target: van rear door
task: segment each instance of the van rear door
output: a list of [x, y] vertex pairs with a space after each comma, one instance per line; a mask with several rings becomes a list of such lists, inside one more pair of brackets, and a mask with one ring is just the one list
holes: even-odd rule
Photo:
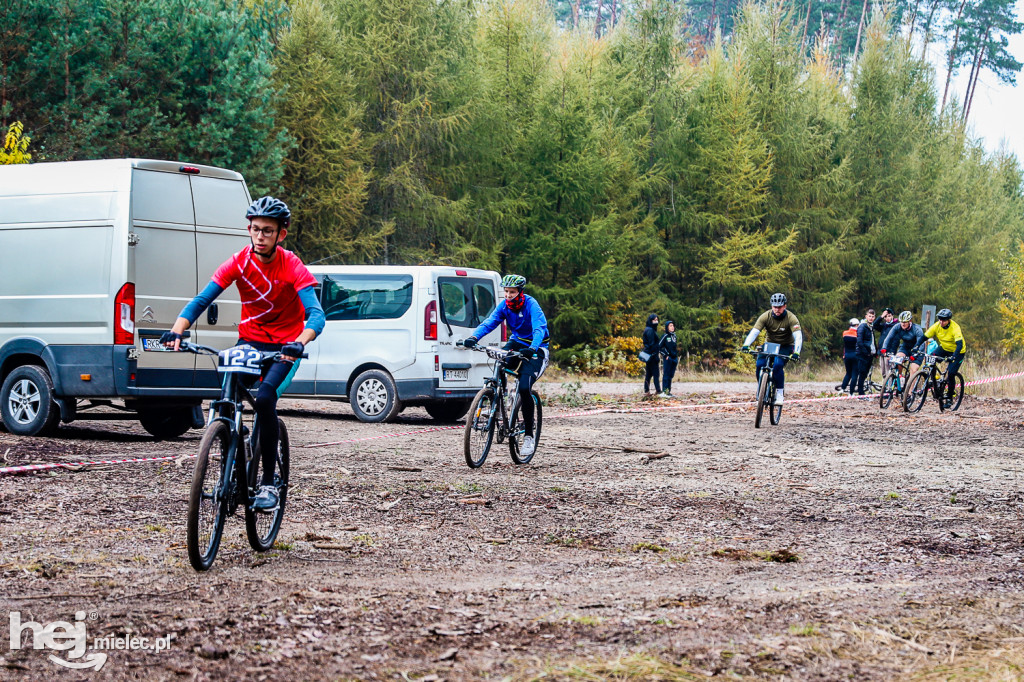
[[[457, 270], [451, 275], [440, 275], [437, 279], [439, 306], [437, 331], [440, 372], [438, 379], [440, 388], [465, 388], [482, 386], [485, 378], [489, 375], [488, 367], [485, 356], [455, 348], [455, 341], [468, 337], [477, 326], [491, 314], [497, 303], [497, 289], [495, 279], [480, 271], [473, 272]], [[500, 327], [481, 339], [481, 343], [498, 343], [502, 337]]]
[[[193, 175], [189, 178], [195, 210], [196, 227], [194, 253], [197, 268], [194, 286], [197, 293], [206, 287], [217, 268], [231, 256], [250, 244], [245, 214], [251, 200], [243, 180]], [[232, 347], [236, 344], [241, 314], [241, 301], [237, 288], [233, 283], [194, 324], [196, 342], [220, 349]], [[197, 361], [195, 383], [196, 387], [218, 387], [220, 383], [216, 369], [211, 361], [205, 358]]]
[[[196, 242], [192, 196], [188, 175], [135, 168], [132, 172], [131, 211], [133, 232], [138, 236], [138, 243], [128, 251], [133, 254], [136, 291], [136, 327], [169, 330], [184, 306], [196, 294]], [[136, 385], [140, 387], [192, 387], [196, 356], [191, 353], [143, 353], [138, 358]]]

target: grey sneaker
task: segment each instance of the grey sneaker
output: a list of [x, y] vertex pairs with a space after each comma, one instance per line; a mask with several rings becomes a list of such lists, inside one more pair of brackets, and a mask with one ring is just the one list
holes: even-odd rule
[[536, 443], [533, 436], [525, 436], [522, 443], [521, 455], [524, 457], [529, 457], [534, 454], [536, 447]]
[[660, 392], [657, 397], [662, 398], [667, 398], [671, 396], [669, 394], [665, 392]]
[[253, 503], [254, 509], [265, 512], [271, 512], [277, 509], [278, 505], [278, 492], [276, 487], [272, 485], [261, 485]]

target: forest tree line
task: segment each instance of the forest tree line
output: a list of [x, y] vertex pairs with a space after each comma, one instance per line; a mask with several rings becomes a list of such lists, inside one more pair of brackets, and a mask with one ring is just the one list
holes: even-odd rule
[[[116, 157], [172, 158], [242, 171], [254, 195], [271, 192], [287, 200], [296, 215], [287, 243], [308, 262], [457, 264], [524, 274], [548, 315], [554, 341], [564, 350], [638, 334], [650, 310], [676, 322], [681, 349], [692, 354], [728, 355], [775, 290], [786, 292], [804, 327], [809, 350], [832, 355], [847, 319], [869, 305], [916, 311], [926, 303], [952, 308], [974, 348], [998, 348], [1024, 321], [1020, 242], [1024, 235], [1021, 167], [1012, 153], [988, 153], [964, 124], [966, 110], [922, 57], [921, 31], [932, 41], [961, 6], [925, 1], [872, 9], [865, 3], [680, 3], [652, 0], [565, 4], [564, 0], [246, 0], [0, 0], [0, 123], [23, 123], [33, 162]], [[1000, 19], [999, 29], [967, 28], [961, 8], [954, 57], [958, 67], [1020, 70], [985, 43], [1020, 29]], [[809, 23], [812, 13], [850, 23], [825, 29]]]

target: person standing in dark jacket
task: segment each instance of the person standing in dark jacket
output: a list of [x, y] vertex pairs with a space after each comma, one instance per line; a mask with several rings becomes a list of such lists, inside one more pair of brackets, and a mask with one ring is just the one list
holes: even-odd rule
[[642, 352], [647, 354], [648, 358], [645, 362], [645, 369], [644, 390], [645, 394], [649, 393], [650, 384], [653, 379], [656, 394], [661, 392], [659, 376], [659, 339], [657, 334], [658, 316], [655, 312], [649, 316], [642, 338], [643, 344]]
[[865, 395], [866, 391], [865, 382], [870, 372], [871, 364], [876, 353], [873, 325], [875, 318], [875, 310], [870, 308], [865, 311], [865, 316], [857, 330], [856, 353], [858, 362], [857, 391], [859, 395]]
[[851, 318], [849, 322], [849, 327], [843, 334], [843, 358], [846, 372], [841, 385], [841, 390], [844, 392], [848, 390], [853, 395], [857, 381], [858, 371], [858, 363], [856, 351], [857, 335], [858, 327], [860, 323], [857, 318]]
[[671, 385], [678, 363], [678, 359], [677, 342], [675, 334], [675, 326], [673, 321], [669, 320], [665, 322], [665, 333], [661, 338], [659, 342], [659, 348], [663, 364], [663, 374], [662, 385], [663, 391], [660, 396], [668, 398], [674, 397], [671, 393]]
[[889, 370], [888, 358], [884, 350], [884, 346], [883, 341], [891, 329], [899, 324], [895, 313], [891, 307], [886, 307], [883, 312], [873, 323], [873, 330], [879, 332], [878, 341], [878, 347], [880, 362], [880, 368], [883, 376], [887, 375]]

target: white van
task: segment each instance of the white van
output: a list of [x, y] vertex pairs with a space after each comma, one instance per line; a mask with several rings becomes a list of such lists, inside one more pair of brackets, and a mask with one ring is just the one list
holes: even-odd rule
[[[466, 338], [494, 309], [501, 294], [499, 273], [477, 269], [436, 266], [310, 266], [310, 272], [318, 279], [320, 300], [327, 320], [323, 334], [306, 348], [310, 359], [303, 361], [285, 395], [347, 400], [358, 419], [369, 422], [391, 421], [405, 406], [422, 405], [433, 418], [449, 421], [462, 417], [489, 374], [486, 355], [455, 348], [455, 341]], [[496, 345], [505, 339], [506, 329], [504, 324], [480, 341]]]
[[[122, 159], [0, 166], [0, 415], [8, 431], [29, 436], [51, 431], [60, 420], [119, 417], [111, 413], [92, 415], [89, 408], [114, 403], [136, 412], [145, 429], [159, 437], [175, 437], [202, 423], [200, 400], [218, 395], [219, 382], [214, 368], [197, 364], [194, 353], [141, 353], [135, 327], [168, 330], [186, 303], [208, 283], [211, 274], [223, 261], [249, 243], [245, 214], [251, 198], [241, 174], [217, 168], [166, 161]], [[234, 345], [241, 309], [238, 291], [232, 286], [193, 327], [194, 341], [222, 348]]]

